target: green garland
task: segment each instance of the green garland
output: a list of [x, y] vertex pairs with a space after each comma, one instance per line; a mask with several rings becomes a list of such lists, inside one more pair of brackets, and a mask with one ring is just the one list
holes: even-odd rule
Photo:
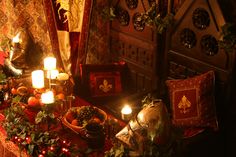
[[[50, 157], [59, 157], [74, 156], [80, 152], [75, 146], [63, 139], [59, 138], [59, 137], [56, 131], [50, 131], [50, 125], [53, 124], [57, 120], [55, 115], [45, 110], [39, 111], [35, 119], [35, 124], [29, 122], [28, 118], [25, 112], [25, 106], [21, 105], [21, 96], [16, 96], [12, 101], [12, 105], [4, 110], [5, 119], [2, 123], [2, 125], [7, 132], [7, 136], [6, 140], [10, 140], [17, 144], [21, 151], [24, 150], [27, 154], [31, 156]], [[47, 124], [46, 129], [41, 126]], [[44, 123], [46, 119], [47, 123]]]

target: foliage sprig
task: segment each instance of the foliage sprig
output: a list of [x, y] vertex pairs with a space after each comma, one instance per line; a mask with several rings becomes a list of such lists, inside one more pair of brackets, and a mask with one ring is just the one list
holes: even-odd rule
[[218, 40], [219, 47], [223, 49], [227, 52], [233, 52], [233, 51], [236, 47], [236, 26], [234, 24], [230, 23], [227, 23], [221, 27], [222, 29], [222, 34], [221, 32], [222, 38], [221, 40]]

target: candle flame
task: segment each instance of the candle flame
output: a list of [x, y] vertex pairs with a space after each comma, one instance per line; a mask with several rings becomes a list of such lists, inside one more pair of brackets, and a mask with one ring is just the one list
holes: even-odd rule
[[14, 38], [13, 36], [12, 42], [15, 43], [19, 43], [20, 41], [20, 37], [19, 39], [20, 33], [21, 32], [17, 33], [17, 34]]
[[130, 106], [128, 105], [126, 105], [122, 108], [121, 113], [126, 114], [131, 114], [132, 112], [132, 110]]

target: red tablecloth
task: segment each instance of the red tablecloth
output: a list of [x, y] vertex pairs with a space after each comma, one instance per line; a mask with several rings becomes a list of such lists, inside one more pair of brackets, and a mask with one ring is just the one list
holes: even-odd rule
[[[104, 146], [102, 149], [94, 150], [89, 149], [91, 153], [89, 153], [88, 157], [102, 157], [104, 156], [104, 152], [108, 150], [112, 147], [112, 140], [114, 136], [119, 130], [120, 129], [125, 126], [125, 123], [115, 118], [115, 117], [108, 113], [108, 120], [110, 120], [117, 123], [119, 127], [114, 128], [114, 125], [107, 125], [105, 126], [106, 138]], [[17, 157], [15, 156], [27, 157], [26, 153], [20, 151], [17, 145], [10, 141], [6, 141], [6, 132], [2, 126], [0, 126], [0, 151], [1, 157]], [[62, 137], [75, 144], [79, 145], [80, 149], [84, 150], [84, 152], [88, 151], [88, 147], [86, 141], [82, 139], [80, 135], [74, 132], [65, 126], [62, 125], [57, 128], [58, 132], [61, 136]], [[72, 106], [78, 106], [91, 105], [91, 104], [84, 100], [79, 98], [76, 98], [72, 104]], [[30, 110], [26, 110], [26, 112], [33, 122], [34, 116], [35, 116], [37, 112], [35, 111]], [[3, 121], [4, 119], [5, 118], [3, 114], [0, 114], [0, 121]]]

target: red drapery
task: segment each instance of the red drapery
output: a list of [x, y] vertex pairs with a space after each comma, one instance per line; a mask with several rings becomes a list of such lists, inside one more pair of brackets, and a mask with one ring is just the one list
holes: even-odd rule
[[[69, 15], [64, 13], [67, 12], [61, 8], [61, 4], [56, 2], [58, 1], [56, 0], [44, 0], [45, 11], [46, 17], [48, 24], [50, 37], [52, 45], [52, 50], [55, 55], [58, 59], [59, 64], [68, 72], [68, 69], [69, 69], [72, 75], [76, 74], [78, 69], [78, 65], [81, 63], [85, 63], [86, 59], [86, 53], [87, 43], [89, 28], [90, 19], [90, 15], [92, 8], [93, 0], [88, 0], [84, 1], [83, 10], [82, 22], [81, 27], [79, 31], [70, 30], [68, 20], [68, 16], [63, 16], [65, 15]], [[60, 33], [63, 32], [68, 32], [68, 37], [70, 48], [70, 50], [66, 55], [69, 59], [66, 63], [65, 54], [61, 51], [60, 47], [63, 42], [60, 42], [59, 40]], [[72, 65], [68, 68], [68, 64]]]

